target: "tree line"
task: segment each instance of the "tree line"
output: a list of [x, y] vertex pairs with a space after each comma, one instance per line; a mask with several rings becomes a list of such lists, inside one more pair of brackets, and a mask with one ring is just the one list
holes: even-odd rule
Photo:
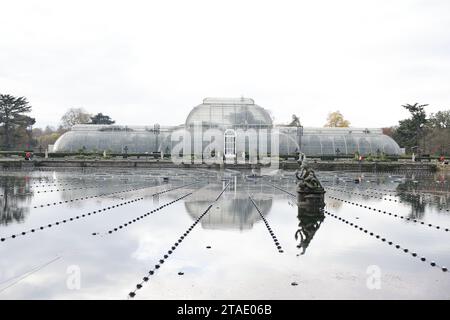
[[404, 147], [407, 153], [442, 155], [450, 155], [450, 110], [445, 110], [427, 115], [425, 109], [429, 104], [424, 104], [414, 103], [401, 106], [410, 112], [410, 117], [404, 120], [400, 120], [398, 125], [388, 128], [384, 128], [384, 133], [391, 136], [401, 147]]
[[80, 108], [70, 108], [62, 117], [60, 123], [56, 128], [49, 126], [42, 128], [32, 128], [37, 121], [28, 115], [32, 111], [32, 107], [26, 97], [17, 97], [7, 94], [0, 94], [0, 150], [34, 150], [43, 152], [49, 145], [54, 144], [61, 135], [69, 130], [73, 125], [80, 124], [113, 124], [116, 122], [107, 115], [100, 113], [93, 115]]

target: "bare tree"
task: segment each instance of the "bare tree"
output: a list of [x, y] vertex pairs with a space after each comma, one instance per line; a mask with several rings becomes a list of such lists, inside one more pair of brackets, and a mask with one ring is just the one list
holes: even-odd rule
[[91, 114], [87, 113], [84, 109], [80, 108], [70, 108], [63, 116], [61, 119], [61, 126], [65, 129], [69, 129], [73, 126], [77, 124], [86, 124], [90, 123], [91, 119]]

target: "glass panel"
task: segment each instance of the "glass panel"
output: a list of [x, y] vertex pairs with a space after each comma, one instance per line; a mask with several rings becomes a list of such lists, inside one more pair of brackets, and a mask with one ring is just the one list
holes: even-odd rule
[[339, 135], [338, 136], [334, 136], [334, 144], [335, 150], [334, 150], [336, 155], [344, 155], [347, 153], [345, 141], [343, 136]]
[[360, 137], [359, 140], [359, 153], [362, 155], [366, 156], [372, 153], [371, 146], [369, 142], [366, 138], [367, 137]]
[[312, 156], [318, 156], [322, 154], [322, 151], [320, 139], [318, 135], [311, 135], [308, 144], [309, 142], [309, 154]]
[[350, 135], [345, 135], [344, 137], [346, 142], [347, 150], [348, 154], [355, 154], [358, 150], [358, 146], [356, 141], [355, 140], [354, 136]]
[[321, 136], [320, 136], [322, 147], [322, 155], [334, 155], [334, 148], [333, 143], [332, 136], [327, 135], [323, 135]]
[[304, 135], [306, 136], [302, 136], [301, 147], [301, 151], [307, 155], [312, 155], [313, 151], [311, 140], [311, 135]]

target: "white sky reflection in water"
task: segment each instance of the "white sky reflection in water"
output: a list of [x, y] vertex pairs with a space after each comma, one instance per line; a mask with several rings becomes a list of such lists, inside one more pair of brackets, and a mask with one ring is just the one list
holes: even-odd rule
[[[328, 215], [322, 222], [297, 216], [298, 212], [291, 196], [271, 186], [275, 185], [290, 192], [295, 192], [295, 181], [291, 171], [279, 177], [249, 180], [245, 173], [231, 177], [229, 172], [224, 174], [233, 181], [225, 192], [170, 256], [167, 252], [214, 200], [224, 186], [223, 173], [217, 171], [193, 170], [109, 170], [105, 173], [92, 169], [83, 171], [65, 170], [58, 171], [2, 172], [0, 176], [1, 204], [0, 237], [6, 238], [0, 245], [0, 299], [52, 299], [124, 298], [156, 264], [161, 266], [137, 294], [136, 299], [248, 298], [253, 299], [346, 298], [450, 298], [450, 274], [429, 265], [432, 260], [442, 266], [450, 266], [449, 233], [444, 230], [450, 226], [448, 176], [428, 174], [413, 177], [384, 174], [366, 174], [359, 185], [354, 183], [356, 173], [319, 172], [320, 177], [327, 188], [327, 210], [394, 242], [391, 246]], [[298, 227], [311, 228], [316, 222], [319, 226], [302, 255], [295, 236]], [[369, 290], [366, 284], [368, 277], [367, 268], [374, 265], [381, 269], [381, 290]], [[337, 198], [417, 219], [418, 224], [330, 198]], [[261, 210], [284, 252], [280, 253], [259, 214], [248, 198], [249, 193]], [[166, 203], [190, 193], [194, 193], [130, 224], [122, 225]], [[70, 289], [71, 272], [74, 267], [80, 270], [80, 289]], [[196, 180], [201, 183], [176, 189], [156, 197], [151, 195], [159, 191], [189, 184]], [[411, 256], [412, 250], [427, 258], [425, 263]], [[395, 243], [409, 249], [409, 254], [395, 248]], [[383, 198], [402, 201], [396, 202], [382, 199], [375, 192], [384, 194]], [[427, 227], [428, 223], [439, 225], [442, 229]], [[167, 184], [162, 181], [162, 176], [171, 176]], [[112, 194], [133, 188], [139, 190]], [[158, 261], [168, 254], [163, 263]], [[64, 219], [68, 222], [55, 225]], [[53, 226], [37, 230], [49, 224]]]

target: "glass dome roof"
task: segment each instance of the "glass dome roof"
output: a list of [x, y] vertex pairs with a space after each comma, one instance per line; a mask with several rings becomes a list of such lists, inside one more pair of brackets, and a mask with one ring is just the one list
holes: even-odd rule
[[186, 127], [191, 127], [196, 123], [209, 127], [260, 127], [272, 127], [272, 120], [268, 111], [261, 107], [255, 104], [253, 100], [248, 98], [205, 98], [202, 104], [195, 107], [188, 116], [186, 122]]

